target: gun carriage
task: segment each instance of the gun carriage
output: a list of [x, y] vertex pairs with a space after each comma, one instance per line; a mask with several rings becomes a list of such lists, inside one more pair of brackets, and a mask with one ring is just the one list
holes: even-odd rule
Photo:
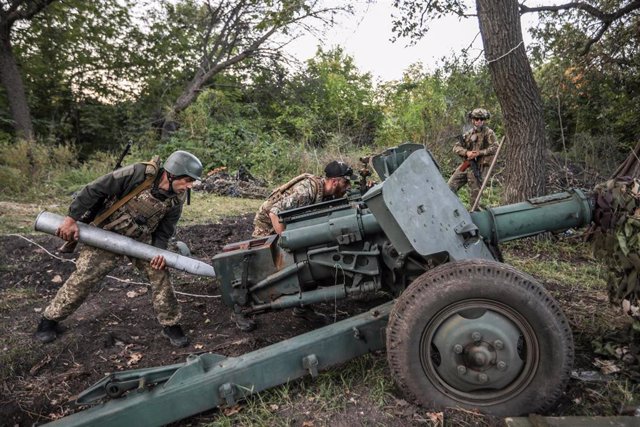
[[[382, 181], [361, 195], [280, 213], [287, 229], [280, 235], [230, 244], [211, 261], [219, 281], [224, 302], [231, 310], [248, 315], [383, 292], [395, 299], [369, 311], [236, 358], [213, 354], [191, 355], [183, 364], [113, 373], [79, 395], [78, 402], [95, 406], [57, 421], [51, 425], [162, 425], [237, 400], [254, 393], [348, 360], [386, 347], [388, 361], [395, 380], [411, 399], [430, 408], [457, 407], [476, 409], [501, 417], [545, 411], [554, 404], [568, 382], [573, 362], [573, 341], [570, 327], [559, 305], [534, 278], [501, 262], [498, 243], [551, 231], [562, 231], [590, 223], [593, 207], [589, 197], [577, 189], [470, 214], [447, 186], [432, 156], [422, 145], [405, 144], [373, 157], [370, 162]], [[36, 229], [47, 230], [36, 220]]]

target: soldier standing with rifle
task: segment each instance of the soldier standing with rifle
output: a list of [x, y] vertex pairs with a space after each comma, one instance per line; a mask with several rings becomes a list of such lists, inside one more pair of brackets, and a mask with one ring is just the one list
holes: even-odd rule
[[495, 132], [484, 124], [490, 118], [490, 114], [487, 110], [480, 108], [476, 108], [469, 114], [473, 127], [462, 135], [460, 139], [453, 147], [453, 152], [464, 159], [462, 163], [455, 171], [448, 181], [449, 188], [455, 193], [465, 184], [469, 185], [471, 191], [470, 198], [470, 202], [472, 205], [478, 196], [483, 181], [493, 158], [498, 148], [498, 144]]
[[[79, 237], [78, 221], [90, 222], [96, 226], [166, 250], [169, 238], [173, 236], [188, 191], [201, 176], [203, 167], [199, 159], [192, 154], [184, 151], [176, 151], [169, 156], [163, 165], [158, 158], [150, 162], [139, 163], [118, 169], [101, 177], [84, 187], [70, 205], [68, 213], [55, 234], [67, 241], [77, 241]], [[36, 331], [35, 337], [45, 343], [57, 339], [58, 323], [73, 313], [86, 299], [92, 287], [107, 275], [117, 264], [122, 256], [105, 250], [85, 245], [81, 248], [76, 264], [76, 269], [60, 289], [45, 310]], [[180, 326], [181, 310], [173, 289], [163, 256], [157, 255], [148, 263], [138, 259], [131, 259], [135, 266], [146, 274], [151, 284], [153, 306], [158, 321], [163, 328], [162, 333], [174, 346], [183, 347], [189, 343]]]

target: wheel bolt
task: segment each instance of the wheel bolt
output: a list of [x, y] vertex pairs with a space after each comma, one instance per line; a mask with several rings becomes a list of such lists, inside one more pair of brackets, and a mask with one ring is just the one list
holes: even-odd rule
[[488, 380], [489, 379], [487, 375], [483, 373], [482, 373], [478, 375], [478, 381], [481, 383], [486, 383]]
[[465, 375], [467, 371], [467, 369], [466, 367], [462, 365], [458, 365], [457, 368], [458, 374], [461, 375]]
[[508, 367], [507, 366], [506, 362], [502, 361], [499, 361], [497, 364], [497, 368], [500, 370], [504, 370]]
[[455, 344], [453, 349], [456, 354], [461, 354], [463, 351], [463, 346], [459, 344]]
[[473, 332], [471, 335], [471, 336], [475, 343], [481, 341], [482, 337], [482, 335], [478, 332]]
[[499, 350], [503, 349], [504, 348], [504, 344], [501, 340], [498, 340], [494, 341], [494, 347]]

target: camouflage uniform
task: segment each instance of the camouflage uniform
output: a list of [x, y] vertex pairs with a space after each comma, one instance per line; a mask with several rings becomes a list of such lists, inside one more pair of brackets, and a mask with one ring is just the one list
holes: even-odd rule
[[480, 183], [475, 176], [473, 167], [469, 166], [466, 170], [460, 172], [460, 165], [455, 171], [448, 181], [449, 188], [455, 193], [464, 185], [468, 183], [471, 191], [470, 199], [472, 204], [478, 196], [482, 182], [486, 176], [486, 173], [498, 148], [497, 138], [493, 130], [484, 125], [481, 130], [474, 128], [463, 134], [462, 140], [457, 142], [453, 148], [453, 152], [466, 160], [466, 155], [468, 151], [479, 151], [480, 155], [476, 159], [481, 179]]
[[295, 178], [273, 191], [265, 202], [260, 207], [254, 219], [254, 229], [252, 236], [256, 238], [267, 236], [275, 233], [269, 214], [272, 213], [277, 215], [281, 211], [310, 205], [318, 203], [323, 200], [323, 179], [319, 177], [309, 174], [304, 174]]
[[[149, 176], [156, 175], [153, 186], [142, 191], [110, 215], [100, 226], [105, 229], [166, 249], [169, 238], [174, 234], [177, 222], [180, 217], [185, 196], [166, 192], [157, 188], [157, 184], [161, 176], [157, 166], [147, 165], [141, 163], [125, 167], [102, 177], [85, 187], [71, 204], [68, 215], [77, 221], [95, 205], [107, 200], [105, 209], [135, 189]], [[78, 308], [87, 297], [92, 287], [109, 273], [123, 256], [93, 247], [85, 246], [81, 249], [76, 265], [76, 270], [58, 291], [54, 299], [44, 311], [44, 318], [61, 322]], [[159, 323], [164, 326], [178, 325], [181, 315], [181, 311], [170, 282], [169, 270], [154, 270], [147, 261], [132, 259], [137, 268], [146, 274], [152, 286], [153, 306]]]

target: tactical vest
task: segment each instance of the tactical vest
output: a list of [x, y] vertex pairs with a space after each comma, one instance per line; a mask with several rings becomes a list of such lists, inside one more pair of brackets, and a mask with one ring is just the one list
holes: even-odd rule
[[313, 203], [318, 203], [322, 201], [323, 191], [322, 178], [316, 176], [312, 174], [306, 173], [294, 178], [272, 191], [264, 204], [261, 207], [262, 216], [266, 216], [267, 220], [269, 217], [269, 212], [275, 203], [276, 203], [285, 197], [287, 191], [299, 183], [306, 179], [310, 179], [315, 188], [316, 197]]
[[[162, 201], [153, 196], [152, 191], [152, 186], [143, 190], [113, 212], [104, 222], [103, 228], [139, 240], [149, 240], [152, 234], [156, 229], [161, 221], [170, 209], [184, 202], [185, 195], [177, 195], [169, 197]], [[157, 175], [159, 168], [157, 164], [147, 163], [145, 174], [146, 177]]]
[[[484, 129], [480, 132], [476, 133], [472, 132], [465, 136], [465, 145], [467, 150], [475, 151], [479, 151], [488, 148], [490, 144], [489, 143], [488, 131]], [[487, 166], [491, 164], [491, 160], [493, 159], [493, 155], [489, 155], [485, 156], [478, 157], [478, 164], [482, 166]], [[479, 141], [479, 135], [481, 139]]]

